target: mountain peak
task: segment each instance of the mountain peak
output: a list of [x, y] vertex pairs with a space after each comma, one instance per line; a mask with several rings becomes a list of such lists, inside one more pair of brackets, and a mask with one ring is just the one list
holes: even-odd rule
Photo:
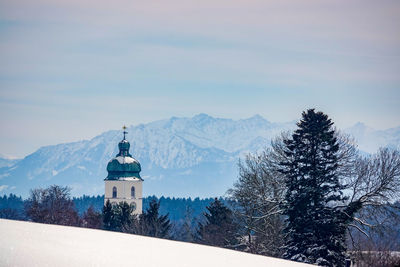
[[360, 122], [358, 122], [352, 127], [357, 128], [367, 128], [367, 127], [364, 123]]
[[351, 127], [347, 129], [347, 131], [354, 135], [365, 134], [365, 133], [374, 131], [375, 130], [365, 124], [361, 122], [358, 122]]
[[256, 114], [251, 117], [246, 120], [261, 122], [269, 122], [269, 121], [265, 119], [265, 118], [258, 114]]
[[210, 119], [214, 119], [213, 117], [209, 116], [210, 115], [203, 113], [199, 113], [201, 114], [198, 114], [192, 117], [194, 118], [191, 119], [198, 120], [203, 120]]
[[[206, 197], [213, 195], [223, 194], [232, 182], [232, 178], [237, 175], [236, 162], [238, 158], [246, 153], [258, 151], [268, 145], [272, 139], [279, 135], [282, 131], [291, 130], [296, 126], [294, 122], [281, 123], [269, 122], [259, 114], [243, 119], [236, 119], [213, 117], [204, 113], [200, 113], [192, 117], [175, 117], [129, 127], [128, 136], [131, 146], [132, 153], [142, 164], [144, 175], [151, 178], [146, 179], [146, 194], [168, 195], [183, 196], [194, 195]], [[117, 145], [122, 137], [121, 131], [109, 131], [89, 140], [43, 147], [32, 154], [19, 161], [4, 160], [0, 159], [0, 174], [1, 184], [6, 185], [1, 193], [14, 193], [26, 196], [30, 189], [57, 183], [61, 185], [71, 186], [73, 195], [90, 194], [98, 194], [103, 193], [103, 179], [106, 175], [106, 164], [117, 152]], [[398, 147], [400, 143], [400, 127], [389, 131], [375, 131], [362, 123], [357, 123], [345, 131], [355, 137], [363, 151], [374, 153], [379, 147], [387, 146]]]

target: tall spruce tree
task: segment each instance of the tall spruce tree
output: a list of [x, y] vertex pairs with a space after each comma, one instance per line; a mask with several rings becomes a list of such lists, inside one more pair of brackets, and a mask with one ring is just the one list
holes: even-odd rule
[[238, 234], [238, 227], [234, 220], [233, 215], [231, 210], [227, 207], [219, 200], [216, 198], [210, 205], [206, 207], [208, 211], [204, 215], [206, 220], [204, 224], [199, 223], [198, 235], [201, 243], [214, 246], [229, 248], [236, 248], [239, 243]]
[[103, 224], [103, 228], [106, 230], [114, 230], [113, 217], [114, 219], [112, 206], [109, 200], [108, 199], [103, 207], [102, 214]]
[[163, 215], [159, 215], [160, 201], [152, 200], [149, 204], [148, 208], [140, 217], [141, 230], [140, 234], [142, 234], [153, 237], [164, 238], [169, 238], [170, 234], [171, 224], [169, 218], [169, 214]]
[[335, 204], [345, 200], [342, 194], [342, 186], [337, 175], [338, 161], [337, 155], [339, 148], [333, 127], [333, 122], [323, 112], [315, 112], [313, 108], [302, 113], [302, 118], [291, 138], [284, 140], [286, 159], [281, 162], [282, 172], [286, 177], [287, 192], [285, 198], [284, 213], [287, 217], [286, 236], [284, 257], [292, 260], [316, 264], [324, 266], [345, 266], [345, 234], [346, 228], [341, 219], [342, 215], [334, 208]]
[[133, 206], [129, 205], [126, 201], [118, 203], [119, 204], [115, 206], [116, 213], [118, 214], [118, 219], [119, 227], [118, 227], [120, 231], [124, 231], [124, 229], [129, 229], [133, 222], [133, 221], [135, 218], [133, 215]]
[[195, 234], [193, 224], [194, 220], [192, 216], [193, 211], [191, 207], [187, 206], [185, 212], [184, 219], [183, 217], [183, 222], [179, 225], [180, 224], [175, 224], [174, 239], [177, 240], [187, 242], [194, 242], [195, 238]]
[[133, 215], [133, 207], [126, 202], [120, 202], [116, 204], [111, 204], [108, 199], [103, 209], [102, 215], [103, 219], [103, 227], [105, 230], [109, 230], [123, 232], [131, 231], [131, 229], [137, 217]]

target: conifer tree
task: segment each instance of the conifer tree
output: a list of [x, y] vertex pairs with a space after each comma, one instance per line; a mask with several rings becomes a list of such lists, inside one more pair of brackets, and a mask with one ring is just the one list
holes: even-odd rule
[[233, 215], [231, 210], [227, 207], [219, 200], [216, 198], [210, 205], [206, 207], [208, 212], [204, 213], [205, 219], [205, 224], [199, 223], [199, 228], [198, 232], [200, 241], [201, 243], [214, 246], [230, 248], [234, 248], [239, 242], [237, 234], [238, 230], [238, 226], [234, 221]]
[[194, 242], [195, 240], [195, 233], [193, 230], [193, 224], [194, 220], [192, 216], [193, 211], [191, 207], [187, 206], [186, 208], [184, 217], [182, 222], [181, 225], [177, 226], [174, 235], [174, 239], [181, 241], [188, 242]]
[[337, 203], [345, 200], [342, 194], [343, 187], [336, 172], [338, 165], [337, 153], [339, 148], [333, 127], [333, 122], [323, 112], [315, 112], [313, 108], [302, 114], [302, 118], [291, 138], [284, 140], [286, 159], [281, 163], [282, 171], [285, 175], [287, 191], [285, 199], [284, 213], [287, 217], [285, 253], [283, 257], [293, 260], [327, 266], [345, 266], [345, 226], [341, 221], [339, 212], [332, 207]]
[[120, 202], [115, 207], [116, 212], [118, 217], [118, 227], [120, 231], [123, 231], [123, 229], [128, 228], [131, 226], [133, 219], [133, 214], [132, 216], [133, 211], [133, 207], [126, 202]]
[[161, 238], [170, 238], [170, 230], [172, 226], [168, 217], [168, 214], [164, 215], [160, 215], [159, 213], [160, 201], [157, 202], [154, 198], [149, 204], [148, 209], [140, 216], [141, 233], [139, 234], [143, 234], [149, 236]]
[[112, 229], [113, 227], [113, 211], [112, 206], [109, 200], [107, 200], [105, 206], [104, 204], [102, 212], [103, 222], [103, 228], [106, 230], [114, 230]]
[[133, 231], [132, 227], [135, 222], [136, 218], [133, 214], [133, 207], [126, 202], [120, 202], [116, 204], [111, 204], [108, 199], [103, 209], [103, 228], [107, 230], [117, 231], [124, 232], [129, 232]]
[[91, 205], [83, 215], [82, 218], [82, 226], [85, 227], [89, 228], [100, 229], [102, 226], [102, 214], [98, 212], [95, 211], [93, 206]]

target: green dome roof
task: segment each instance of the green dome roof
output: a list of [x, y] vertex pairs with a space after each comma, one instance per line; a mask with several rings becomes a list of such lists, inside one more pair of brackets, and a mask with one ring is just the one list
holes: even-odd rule
[[132, 156], [129, 153], [130, 143], [126, 140], [124, 139], [120, 141], [118, 145], [120, 151], [119, 155], [121, 152], [121, 151], [126, 152], [127, 155]]
[[111, 159], [107, 165], [108, 175], [105, 180], [118, 180], [119, 178], [130, 177], [135, 177], [141, 179], [140, 175], [141, 167], [140, 163], [129, 154], [129, 150], [130, 146], [129, 142], [124, 139], [118, 143], [119, 151], [115, 158]]

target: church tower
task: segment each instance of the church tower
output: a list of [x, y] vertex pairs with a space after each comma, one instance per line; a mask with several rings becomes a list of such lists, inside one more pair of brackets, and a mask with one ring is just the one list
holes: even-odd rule
[[127, 133], [124, 125], [123, 130], [123, 139], [118, 143], [119, 152], [116, 157], [110, 160], [107, 166], [108, 176], [104, 179], [105, 183], [105, 203], [108, 199], [112, 203], [126, 202], [134, 207], [134, 214], [142, 214], [142, 184], [143, 180], [140, 176], [141, 167], [140, 163], [129, 154], [130, 143], [125, 138]]

